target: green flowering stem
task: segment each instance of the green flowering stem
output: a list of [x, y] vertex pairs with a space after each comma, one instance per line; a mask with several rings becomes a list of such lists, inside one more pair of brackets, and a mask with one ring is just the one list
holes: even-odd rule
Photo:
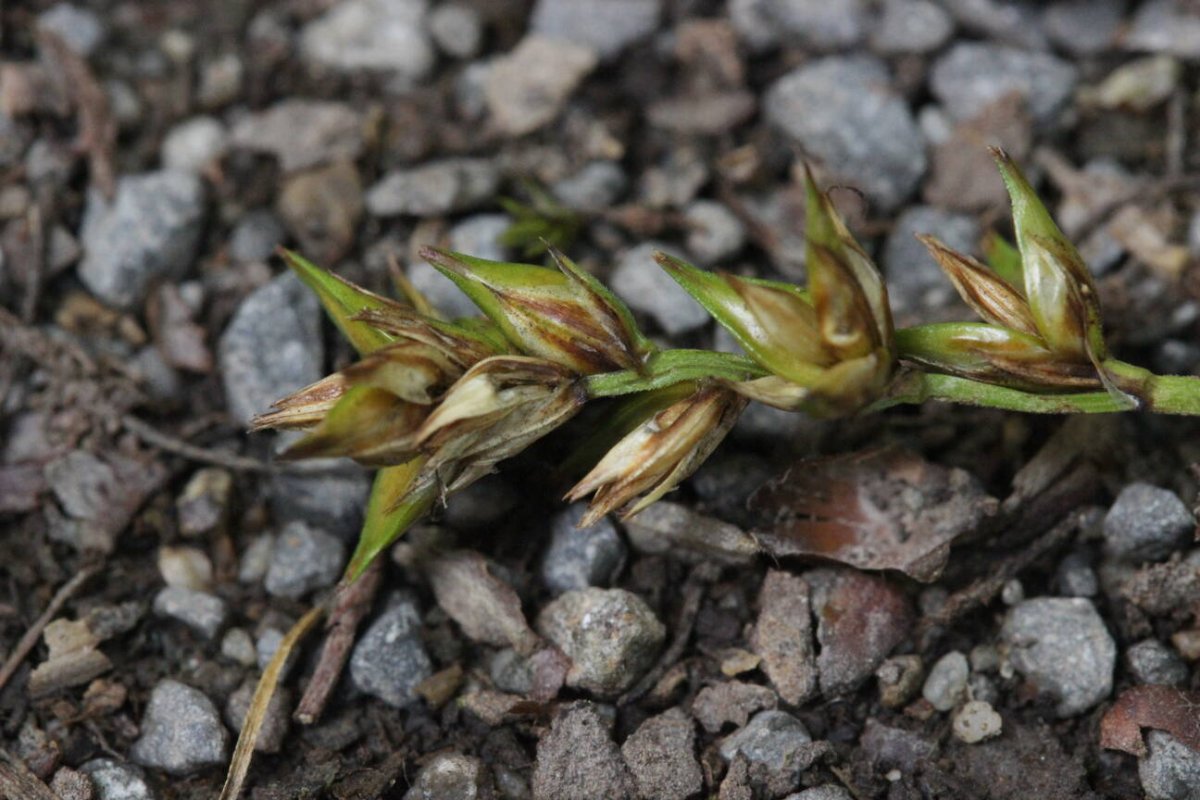
[[[1129, 410], [1128, 405], [1106, 391], [1047, 394], [1028, 392], [954, 376], [905, 371], [893, 382], [885, 396], [867, 408], [862, 413], [876, 412], [899, 404], [918, 404], [934, 400], [1029, 413], [1052, 414], [1086, 413], [1090, 414], [1115, 413]], [[1118, 384], [1141, 398], [1148, 410], [1160, 413], [1200, 415], [1200, 378], [1189, 376], [1158, 376], [1131, 365], [1110, 360], [1106, 363], [1118, 379]], [[1132, 385], [1134, 378], [1140, 382], [1136, 388]]]
[[629, 370], [592, 375], [585, 378], [585, 387], [589, 398], [613, 397], [660, 389], [680, 382], [706, 379], [721, 379], [733, 381], [742, 381], [764, 376], [768, 372], [745, 357], [733, 354], [701, 350], [678, 349], [659, 352], [648, 358], [641, 373]]

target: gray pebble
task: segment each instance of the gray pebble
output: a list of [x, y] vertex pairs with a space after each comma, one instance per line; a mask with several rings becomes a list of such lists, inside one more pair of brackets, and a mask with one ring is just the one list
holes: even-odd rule
[[198, 176], [178, 171], [160, 171], [118, 178], [114, 199], [110, 202], [96, 189], [89, 190], [80, 239], [85, 253], [78, 268], [79, 276], [90, 291], [103, 301], [123, 309], [134, 308], [143, 298], [151, 283], [159, 278], [179, 278], [192, 262], [204, 215], [204, 189]]
[[658, 242], [651, 241], [630, 248], [621, 257], [610, 279], [611, 288], [633, 309], [649, 315], [669, 335], [673, 336], [702, 327], [709, 321], [709, 316], [653, 259], [654, 252], [660, 250], [675, 254], [674, 250]]
[[1056, 579], [1060, 593], [1065, 596], [1072, 597], [1093, 597], [1099, 592], [1098, 578], [1086, 557], [1079, 553], [1072, 553], [1064, 557], [1057, 568]]
[[420, 637], [420, 615], [412, 599], [402, 596], [372, 623], [356, 645], [350, 661], [350, 676], [356, 688], [394, 707], [401, 708], [414, 704], [419, 699], [414, 692], [415, 687], [432, 673], [432, 665]]
[[364, 128], [366, 124], [361, 113], [348, 104], [331, 101], [289, 99], [277, 103], [262, 111], [243, 116], [231, 127], [230, 140], [232, 146], [256, 152], [268, 153], [276, 158], [284, 172], [291, 173], [339, 161], [352, 161], [362, 153], [365, 147]]
[[244, 426], [256, 415], [268, 411], [271, 403], [318, 380], [323, 372], [324, 348], [320, 330], [320, 306], [316, 296], [293, 274], [287, 272], [249, 294], [241, 303], [221, 336], [218, 347], [218, 356], [229, 411], [237, 423]]
[[297, 521], [310, 523], [337, 536], [344, 541], [353, 542], [360, 531], [363, 510], [370, 490], [371, 479], [369, 474], [357, 465], [343, 460], [308, 461], [310, 468], [320, 463], [328, 465], [328, 469], [310, 472], [279, 472], [272, 475], [269, 484], [271, 510], [276, 520], [285, 523]]
[[1006, 605], [1014, 605], [1022, 601], [1025, 597], [1023, 584], [1016, 577], [1005, 582], [1001, 590], [1001, 601]]
[[930, 87], [933, 94], [955, 119], [966, 120], [974, 118], [988, 106], [1008, 94], [1016, 92], [1024, 99], [1033, 118], [1041, 124], [1048, 124], [1070, 98], [1078, 77], [1077, 69], [1073, 65], [1054, 56], [1000, 45], [980, 43], [959, 43], [936, 61], [930, 72]]
[[968, 695], [971, 699], [994, 705], [999, 702], [999, 692], [993, 680], [985, 674], [979, 673], [972, 673], [967, 683]]
[[612, 718], [610, 709], [587, 702], [575, 702], [562, 707], [549, 729], [539, 739], [532, 780], [532, 793], [534, 800], [625, 800], [633, 794], [632, 780], [611, 737]]
[[760, 550], [754, 538], [736, 526], [697, 512], [689, 506], [664, 500], [654, 504], [625, 522], [625, 530], [635, 551], [645, 554], [664, 555], [690, 563], [713, 561], [726, 564], [745, 564], [751, 562]]
[[955, 213], [929, 206], [912, 206], [900, 214], [887, 238], [881, 259], [887, 276], [889, 297], [896, 314], [913, 314], [944, 308], [957, 298], [957, 293], [926, 247], [916, 238], [916, 234], [931, 234], [953, 249], [969, 254], [977, 249], [980, 236], [979, 224], [973, 216]]
[[98, 800], [154, 800], [154, 795], [145, 780], [141, 770], [134, 766], [107, 758], [96, 758], [85, 763], [78, 769], [90, 777]]
[[1044, 4], [1030, 0], [939, 0], [962, 27], [985, 38], [1031, 50], [1043, 50], [1047, 48], [1047, 42], [1038, 19], [1039, 12]]
[[1150, 0], [1139, 6], [1132, 22], [1132, 26], [1123, 37], [1124, 46], [1131, 50], [1170, 54], [1186, 58], [1193, 58], [1200, 55], [1200, 18], [1175, 0]]
[[622, 754], [641, 796], [658, 800], [684, 800], [699, 793], [703, 784], [703, 775], [694, 754], [695, 740], [694, 724], [680, 708], [676, 707], [644, 721], [633, 734], [628, 737], [622, 747]]
[[446, 54], [455, 58], [465, 59], [474, 57], [479, 51], [483, 35], [483, 24], [478, 12], [471, 6], [456, 2], [448, 2], [438, 6], [430, 13], [428, 23], [429, 30], [438, 47]]
[[665, 637], [665, 628], [641, 598], [623, 589], [589, 588], [565, 593], [544, 607], [537, 618], [537, 630], [562, 650], [573, 662], [565, 680], [567, 685], [589, 691], [604, 697], [616, 696], [628, 688], [652, 665]]
[[530, 31], [550, 37], [565, 39], [590, 48], [603, 60], [613, 60], [627, 46], [657, 30], [661, 11], [661, 0], [538, 0], [530, 20]]
[[852, 46], [862, 39], [866, 32], [867, 12], [866, 3], [861, 0], [846, 0], [831, 3], [824, 0], [777, 0], [766, 6], [769, 16], [778, 27], [783, 39], [789, 42], [796, 40], [807, 47], [823, 50], [839, 49]]
[[853, 800], [852, 796], [845, 788], [832, 784], [827, 784], [822, 786], [810, 788], [787, 796], [784, 800]]
[[158, 348], [152, 345], [148, 345], [138, 351], [127, 363], [130, 372], [154, 401], [166, 405], [173, 404], [180, 399], [183, 385], [179, 372], [166, 361]]
[[881, 16], [871, 34], [870, 41], [872, 48], [883, 55], [891, 55], [932, 52], [938, 49], [949, 40], [954, 31], [954, 22], [944, 9], [929, 0], [885, 0]]
[[1061, 717], [1070, 717], [1085, 711], [1106, 698], [1112, 690], [1116, 645], [1091, 601], [1080, 598], [1054, 598], [1042, 597], [1023, 601], [1009, 610], [1000, 635], [1009, 648], [1009, 659], [1013, 666], [1041, 691], [1057, 699], [1056, 713]]
[[[284, 632], [274, 627], [267, 627], [259, 634], [255, 642], [257, 664], [260, 670], [265, 670], [277, 651], [284, 638]], [[295, 659], [295, 652], [288, 657], [283, 674], [287, 672], [290, 665]]]
[[492, 60], [485, 86], [485, 98], [493, 122], [498, 129], [511, 136], [521, 136], [546, 126], [556, 118], [571, 95], [586, 76], [596, 67], [596, 54], [589, 48], [573, 42], [532, 35], [522, 40], [513, 50]]
[[257, 653], [253, 639], [245, 629], [236, 627], [229, 629], [222, 638], [220, 649], [221, 655], [230, 660], [247, 667], [255, 666], [257, 662]]
[[263, 579], [270, 564], [271, 555], [274, 547], [274, 536], [270, 534], [262, 534], [251, 541], [239, 560], [238, 581], [244, 584], [250, 584], [257, 583]]
[[496, 688], [502, 691], [514, 694], [525, 695], [532, 691], [534, 674], [533, 667], [529, 660], [510, 647], [496, 651], [488, 658], [488, 674]]
[[344, 544], [336, 537], [301, 522], [292, 522], [285, 526], [276, 539], [270, 565], [265, 578], [265, 589], [273, 596], [297, 599], [313, 590], [330, 586], [338, 579], [345, 559]]
[[[612, 207], [628, 191], [629, 181], [627, 175], [620, 165], [611, 161], [591, 161], [574, 174], [555, 182], [551, 187], [551, 191], [560, 202], [573, 210], [590, 213], [601, 213]], [[1200, 232], [1196, 239], [1200, 242]], [[1200, 222], [1196, 227], [1200, 231]]]
[[300, 35], [301, 52], [311, 61], [339, 72], [353, 73], [364, 70], [390, 73], [406, 85], [424, 78], [433, 68], [436, 56], [426, 30], [425, 19], [428, 9], [428, 0], [349, 0], [334, 6], [319, 17], [306, 24]]
[[199, 83], [196, 94], [199, 104], [205, 109], [216, 109], [234, 102], [242, 91], [245, 67], [240, 55], [234, 51], [217, 55], [202, 66], [199, 78]]
[[419, 216], [431, 216], [467, 210], [493, 197], [499, 185], [500, 176], [493, 160], [474, 158], [451, 158], [427, 163], [417, 167], [392, 171], [369, 189], [366, 195], [366, 206], [370, 213], [376, 216], [410, 215]]
[[1200, 800], [1200, 754], [1185, 745], [1167, 732], [1149, 729], [1146, 734], [1149, 756], [1138, 761], [1138, 773], [1147, 800]]
[[748, 724], [725, 739], [720, 745], [719, 752], [726, 761], [732, 761], [736, 755], [741, 754], [754, 764], [764, 764], [771, 772], [778, 773], [790, 768], [790, 758], [797, 749], [812, 742], [812, 738], [801, 721], [788, 713], [776, 710], [765, 710], [755, 715]]
[[404, 795], [404, 800], [481, 800], [492, 797], [487, 769], [479, 758], [453, 752], [438, 754], [421, 767], [411, 787]]
[[161, 160], [164, 168], [203, 175], [205, 171], [224, 155], [228, 145], [228, 135], [224, 125], [218, 120], [209, 116], [198, 116], [184, 121], [171, 128], [164, 138], [161, 148]]
[[222, 599], [204, 591], [183, 587], [169, 586], [159, 591], [154, 600], [153, 607], [156, 614], [174, 619], [185, 624], [206, 639], [213, 639], [224, 625], [228, 616], [228, 610], [226, 604]]
[[912, 193], [927, 166], [923, 140], [906, 102], [890, 86], [887, 67], [880, 60], [865, 56], [835, 56], [813, 61], [786, 74], [769, 88], [763, 101], [766, 118], [838, 177], [859, 187], [884, 211], [895, 209]]
[[510, 257], [511, 251], [503, 242], [503, 237], [514, 220], [506, 214], [484, 213], [467, 216], [452, 226], [448, 235], [451, 249], [480, 258], [497, 261], [505, 261]]
[[744, 245], [747, 231], [740, 219], [721, 202], [706, 200], [698, 200], [692, 202], [684, 211], [684, 216], [689, 228], [686, 240], [687, 249], [700, 266], [709, 266], [725, 260], [738, 253]]
[[131, 759], [140, 765], [163, 770], [174, 775], [185, 775], [205, 767], [224, 764], [227, 757], [229, 736], [214, 705], [205, 694], [196, 689], [171, 679], [164, 679], [155, 686], [141, 722], [141, 736], [130, 749]]
[[1189, 670], [1187, 665], [1176, 651], [1169, 646], [1156, 639], [1147, 639], [1130, 646], [1124, 653], [1125, 663], [1135, 680], [1142, 684], [1167, 685], [1178, 686], [1188, 679]]
[[[472, 484], [464, 490], [452, 494], [447, 500], [444, 516], [445, 523], [450, 527], [461, 530], [476, 529], [498, 522], [508, 515], [521, 500], [512, 487], [500, 477], [492, 475]], [[468, 253], [473, 251], [462, 250]]]
[[[292, 700], [290, 690], [285, 687], [279, 689], [273, 694], [267, 707], [260, 732], [255, 744], [255, 751], [265, 753], [278, 753], [288, 730]], [[253, 682], [246, 682], [230, 695], [225, 710], [225, 718], [232, 730], [241, 730], [249, 710], [256, 687]]]
[[78, 55], [86, 59], [94, 53], [104, 41], [106, 33], [102, 19], [91, 10], [64, 2], [60, 2], [38, 15], [36, 25], [38, 32], [52, 33], [60, 37], [67, 46]]
[[272, 255], [275, 247], [283, 242], [285, 235], [284, 228], [274, 213], [266, 209], [259, 209], [249, 212], [240, 219], [232, 231], [229, 242], [229, 255], [235, 261], [243, 263], [265, 261]]
[[1054, 44], [1077, 56], [1092, 55], [1102, 52], [1112, 47], [1124, 21], [1126, 6], [1125, 0], [1061, 0], [1048, 5], [1042, 19], [1044, 30]]
[[1162, 560], [1178, 549], [1182, 548], [1191, 540], [1197, 524], [1187, 506], [1172, 491], [1143, 483], [1133, 483], [1123, 488], [1104, 519], [1105, 553], [1112, 557], [1133, 562]]
[[588, 528], [576, 528], [586, 509], [586, 503], [576, 503], [554, 517], [551, 523], [551, 538], [542, 560], [540, 570], [542, 581], [552, 592], [558, 593], [595, 586], [604, 586], [614, 581], [626, 561], [627, 549], [611, 521], [606, 517]]
[[927, 676], [922, 689], [922, 695], [937, 711], [946, 712], [951, 710], [965, 699], [969, 673], [969, 666], [966, 656], [958, 651], [950, 651], [934, 663]]

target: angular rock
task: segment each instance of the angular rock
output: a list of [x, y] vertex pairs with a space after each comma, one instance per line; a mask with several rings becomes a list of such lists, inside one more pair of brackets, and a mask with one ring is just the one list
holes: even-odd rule
[[393, 707], [404, 708], [419, 701], [414, 688], [432, 674], [432, 665], [419, 635], [420, 619], [418, 610], [410, 598], [401, 597], [373, 622], [359, 640], [350, 659], [350, 676], [356, 688], [379, 699]]
[[917, 733], [885, 725], [872, 718], [868, 718], [859, 741], [863, 752], [875, 767], [880, 770], [898, 769], [904, 772], [911, 773], [921, 761], [931, 757], [937, 749], [936, 742], [927, 740]]
[[1126, 4], [1124, 0], [1060, 0], [1047, 7], [1042, 20], [1045, 31], [1054, 44], [1077, 56], [1093, 55], [1110, 49], [1115, 42], [1124, 22]]
[[330, 586], [338, 580], [345, 558], [344, 545], [339, 539], [325, 532], [302, 522], [291, 522], [284, 527], [276, 539], [269, 566], [265, 578], [265, 589], [273, 596], [297, 599], [313, 590]]
[[169, 586], [159, 591], [154, 600], [153, 607], [156, 614], [174, 619], [185, 624], [206, 639], [212, 639], [223, 628], [228, 616], [228, 610], [224, 600], [207, 592], [189, 588]]
[[492, 797], [491, 786], [486, 766], [477, 758], [454, 752], [438, 754], [422, 767], [409, 790], [404, 794], [404, 800], [485, 800]]
[[329, 464], [328, 469], [299, 472], [278, 472], [272, 475], [269, 484], [269, 496], [272, 514], [276, 520], [285, 523], [297, 521], [309, 523], [335, 535], [344, 541], [353, 542], [359, 534], [363, 512], [371, 484], [370, 474], [357, 465], [343, 460], [308, 462], [311, 468], [320, 463]]
[[284, 172], [294, 172], [338, 161], [353, 161], [361, 155], [365, 146], [364, 121], [360, 113], [347, 104], [333, 101], [289, 99], [277, 103], [265, 110], [244, 116], [234, 125], [230, 134], [231, 146], [275, 156]]
[[140, 768], [108, 758], [97, 758], [86, 762], [79, 768], [81, 772], [90, 777], [98, 800], [154, 800], [154, 795], [145, 781]]
[[1073, 65], [1051, 55], [986, 43], [959, 43], [936, 61], [930, 72], [930, 87], [933, 94], [955, 119], [967, 120], [975, 117], [989, 105], [1010, 93], [1016, 93], [1024, 99], [1034, 120], [1043, 125], [1050, 123], [1071, 96], [1078, 78], [1078, 71]]
[[567, 40], [594, 50], [602, 60], [613, 60], [626, 47], [638, 40], [646, 37], [657, 29], [662, 5], [661, 0], [538, 0], [530, 20], [530, 31], [549, 37]]
[[590, 48], [566, 41], [533, 35], [523, 39], [513, 51], [494, 60], [486, 80], [485, 97], [492, 119], [502, 131], [512, 136], [521, 136], [545, 126], [555, 119], [574, 90], [596, 65], [596, 56]]
[[426, 572], [438, 604], [463, 630], [470, 639], [495, 646], [511, 646], [524, 655], [530, 655], [537, 645], [537, 638], [526, 622], [519, 598], [513, 588], [497, 576], [486, 559], [477, 552], [461, 550], [448, 552], [435, 558], [427, 565]]
[[500, 176], [494, 163], [488, 159], [453, 158], [431, 162], [414, 168], [391, 171], [367, 191], [366, 198], [367, 210], [375, 216], [413, 215], [418, 216], [431, 216], [467, 210], [493, 197], [499, 185]]
[[347, 0], [334, 6], [319, 17], [306, 24], [300, 35], [300, 47], [307, 59], [339, 72], [352, 73], [365, 70], [388, 73], [407, 85], [424, 78], [434, 66], [436, 55], [427, 33], [425, 23], [428, 6], [427, 0]]
[[625, 522], [625, 529], [636, 552], [647, 554], [669, 554], [674, 558], [691, 562], [710, 560], [725, 564], [743, 564], [751, 562], [759, 552], [759, 548], [752, 537], [738, 527], [696, 512], [688, 506], [667, 501], [659, 501]]
[[1054, 598], [1042, 597], [1023, 601], [1009, 611], [1001, 630], [1001, 638], [1009, 647], [1009, 660], [1036, 688], [1057, 700], [1056, 712], [1061, 717], [1070, 717], [1087, 710], [1107, 697], [1112, 691], [1116, 646], [1103, 621], [1090, 601], [1080, 598]]
[[622, 761], [620, 752], [611, 738], [611, 718], [606, 719], [594, 703], [574, 702], [562, 708], [547, 731], [539, 739], [532, 781], [533, 800], [558, 800], [563, 797], [578, 800], [625, 800], [633, 795], [633, 782]]
[[1103, 528], [1105, 553], [1112, 557], [1129, 561], [1158, 561], [1164, 559], [1177, 549], [1181, 549], [1192, 539], [1196, 529], [1196, 522], [1187, 506], [1172, 491], [1143, 483], [1134, 483], [1124, 487], [1104, 518]]
[[731, 723], [740, 728], [746, 725], [751, 715], [759, 710], [774, 708], [777, 702], [776, 694], [766, 687], [737, 681], [728, 681], [702, 688], [693, 701], [691, 712], [698, 722], [710, 733], [719, 733], [724, 726]]
[[678, 335], [704, 326], [709, 320], [708, 314], [672, 279], [653, 261], [653, 254], [660, 250], [675, 254], [673, 249], [659, 242], [651, 241], [629, 248], [621, 257], [610, 279], [611, 288], [633, 309], [649, 316], [670, 336]]
[[91, 292], [104, 302], [123, 309], [132, 309], [143, 299], [152, 282], [161, 279], [175, 279], [181, 277], [193, 260], [204, 216], [204, 190], [201, 180], [193, 174], [169, 170], [120, 177], [114, 198], [110, 202], [97, 190], [90, 190], [83, 218], [81, 239], [84, 255], [78, 267], [79, 277]]
[[773, 785], [793, 786], [798, 782], [800, 773], [810, 766], [817, 752], [811, 737], [801, 721], [786, 712], [775, 710], [766, 710], [756, 715], [747, 725], [725, 739], [719, 747], [720, 755], [729, 763], [740, 754], [753, 765], [761, 765], [766, 771]]
[[537, 619], [537, 630], [562, 650], [572, 663], [566, 678], [567, 685], [589, 691], [601, 697], [614, 697], [630, 687], [653, 663], [665, 636], [665, 628], [641, 598], [623, 589], [589, 588], [565, 593], [543, 608]]
[[803, 575], [812, 588], [811, 600], [818, 624], [817, 637], [819, 648], [817, 662], [821, 692], [828, 697], [853, 690], [869, 677], [893, 648], [907, 637], [913, 621], [912, 610], [904, 594], [881, 578], [846, 569], [818, 569]]
[[235, 261], [243, 263], [264, 261], [270, 258], [276, 247], [284, 241], [285, 231], [277, 216], [269, 210], [258, 209], [243, 216], [234, 227], [229, 240], [228, 251], [231, 258]]
[[251, 293], [243, 300], [221, 336], [218, 347], [218, 359], [225, 388], [227, 406], [236, 423], [245, 427], [255, 415], [269, 411], [271, 403], [319, 379], [323, 373], [324, 348], [320, 330], [320, 308], [318, 299], [293, 274], [289, 273], [280, 276]]
[[552, 592], [559, 593], [595, 586], [604, 586], [614, 581], [624, 565], [627, 555], [627, 549], [612, 522], [606, 517], [586, 528], [575, 527], [586, 510], [586, 504], [577, 503], [555, 516], [551, 523], [551, 538], [542, 558], [540, 569], [541, 580]]
[[1056, 572], [1056, 580], [1060, 593], [1065, 596], [1082, 597], [1094, 597], [1100, 590], [1096, 573], [1085, 556], [1079, 553], [1069, 553], [1060, 563]]
[[1138, 761], [1138, 773], [1147, 800], [1197, 800], [1200, 796], [1200, 754], [1180, 742], [1170, 734], [1164, 731], [1152, 730], [1145, 734], [1149, 749], [1149, 756]]
[[218, 711], [206, 695], [198, 690], [174, 680], [164, 679], [155, 686], [141, 721], [141, 736], [130, 748], [130, 759], [143, 766], [163, 770], [173, 775], [185, 775], [206, 767], [224, 764], [228, 753], [229, 733], [222, 724]]
[[831, 172], [830, 181], [844, 180], [863, 190], [870, 200], [884, 211], [896, 209], [912, 192], [926, 169], [924, 142], [907, 104], [890, 86], [887, 67], [881, 62], [868, 56], [831, 56], [807, 64], [784, 75], [768, 88], [763, 105], [766, 118]]
[[809, 597], [810, 587], [802, 578], [782, 570], [769, 570], [759, 593], [759, 615], [750, 638], [751, 647], [763, 660], [763, 668], [783, 700], [791, 705], [801, 705], [816, 694], [818, 677], [814, 648], [812, 616]]
[[796, 39], [805, 46], [821, 50], [831, 50], [850, 47], [860, 41], [865, 35], [868, 9], [864, 0], [847, 0], [843, 2], [829, 3], [822, 0], [778, 0], [766, 6], [769, 18], [778, 26], [782, 39], [789, 42]]
[[703, 778], [699, 764], [694, 756], [695, 734], [692, 722], [680, 708], [673, 708], [643, 722], [634, 733], [627, 738], [621, 749], [625, 762], [631, 773], [640, 796], [662, 800], [684, 800], [697, 794], [702, 788]]

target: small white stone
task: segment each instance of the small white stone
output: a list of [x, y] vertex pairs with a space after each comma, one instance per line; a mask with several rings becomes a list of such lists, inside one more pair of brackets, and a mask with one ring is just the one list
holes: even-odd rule
[[1000, 734], [1002, 727], [1002, 719], [989, 703], [978, 700], [972, 700], [963, 705], [955, 715], [952, 724], [953, 734], [960, 740], [968, 744], [976, 743]]
[[205, 591], [211, 587], [213, 578], [213, 568], [210, 560], [204, 552], [196, 548], [188, 547], [161, 547], [158, 554], [158, 568], [167, 586]]

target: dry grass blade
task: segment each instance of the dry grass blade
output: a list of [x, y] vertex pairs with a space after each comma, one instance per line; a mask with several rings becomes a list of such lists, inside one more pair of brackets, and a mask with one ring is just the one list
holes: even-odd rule
[[274, 694], [283, 668], [295, 647], [316, 624], [326, 611], [322, 606], [310, 610], [287, 632], [256, 686], [252, 700], [239, 736], [219, 800], [234, 800], [240, 795], [266, 715], [269, 704]]

